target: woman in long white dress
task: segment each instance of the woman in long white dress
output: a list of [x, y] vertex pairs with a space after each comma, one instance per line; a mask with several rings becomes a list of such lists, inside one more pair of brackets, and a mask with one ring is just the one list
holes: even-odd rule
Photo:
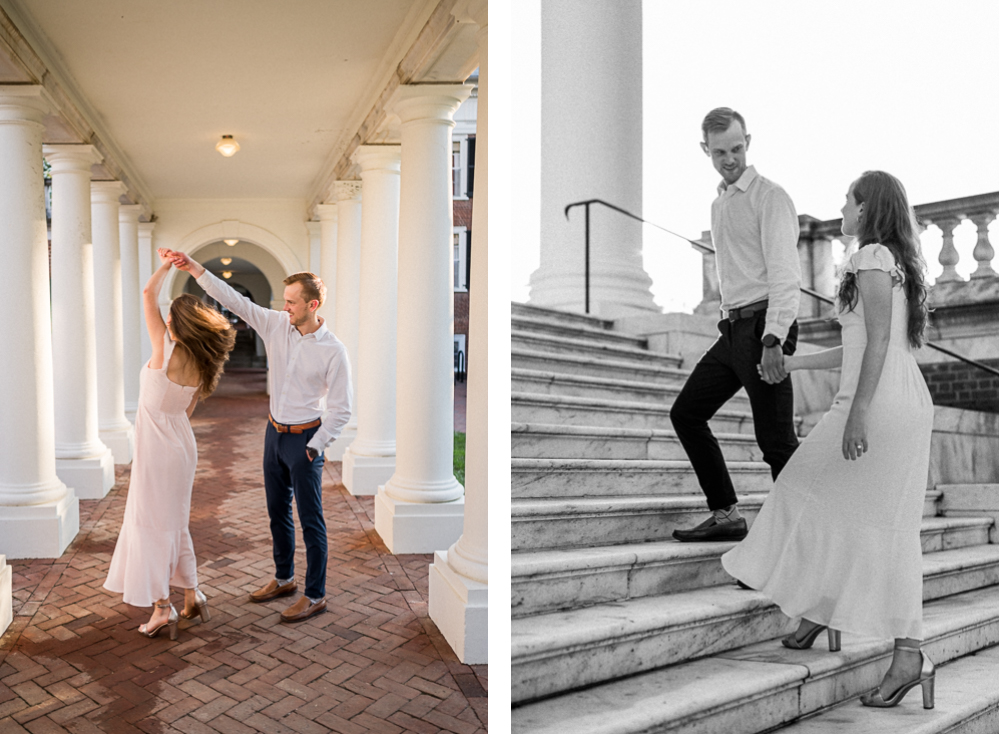
[[772, 599], [789, 617], [802, 617], [798, 631], [782, 640], [786, 648], [808, 648], [822, 630], [828, 629], [831, 650], [839, 649], [839, 632], [895, 639], [893, 660], [879, 687], [861, 697], [864, 705], [879, 707], [895, 706], [915, 685], [922, 685], [925, 708], [933, 708], [934, 666], [922, 651], [922, 570], [920, 528], [927, 478], [933, 411], [930, 395], [912, 352], [923, 343], [926, 291], [916, 223], [901, 182], [885, 172], [868, 171], [850, 186], [843, 209], [843, 233], [856, 238], [858, 248], [845, 266], [838, 294], [838, 317], [842, 326], [842, 346], [811, 354], [785, 357], [785, 370], [841, 368], [841, 385], [832, 407], [802, 443], [777, 479], [746, 539], [721, 558], [726, 572]]
[[[148, 281], [143, 293], [145, 318], [153, 354], [140, 373], [140, 391], [135, 423], [135, 447], [124, 518], [104, 588], [122, 594], [126, 604], [154, 608], [150, 621], [139, 628], [140, 633], [152, 638], [166, 628], [174, 640], [177, 636], [178, 617], [209, 619], [207, 599], [198, 589], [196, 557], [188, 528], [192, 488], [197, 461], [197, 447], [189, 420], [197, 402], [213, 392], [236, 336], [227, 319], [189, 294], [182, 295], [172, 302], [167, 322], [162, 319], [157, 301], [160, 287], [171, 264], [160, 249], [161, 265]], [[171, 585], [185, 589], [185, 608], [178, 616], [169, 599]]]

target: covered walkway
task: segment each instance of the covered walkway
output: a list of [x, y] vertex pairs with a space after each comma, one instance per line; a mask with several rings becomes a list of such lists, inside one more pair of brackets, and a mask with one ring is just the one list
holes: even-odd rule
[[[329, 535], [328, 612], [292, 626], [279, 623], [287, 598], [255, 606], [245, 596], [274, 570], [259, 469], [267, 410], [263, 371], [231, 370], [214, 394], [191, 418], [200, 450], [190, 525], [198, 560], [200, 585], [210, 600], [211, 622], [181, 629], [178, 641], [142, 638], [135, 629], [148, 618], [148, 610], [131, 607], [102, 588], [125, 507], [129, 477], [128, 466], [117, 465], [114, 488], [104, 499], [80, 500], [80, 534], [58, 559], [12, 560], [14, 620], [0, 646], [0, 731], [5, 732], [268, 732], [404, 732], [473, 734], [487, 729], [487, 666], [461, 664], [428, 615], [428, 574], [431, 554], [391, 555], [374, 528], [374, 497], [353, 497], [342, 485], [339, 462], [327, 463], [323, 500]], [[298, 536], [297, 575], [305, 570], [304, 548]]]

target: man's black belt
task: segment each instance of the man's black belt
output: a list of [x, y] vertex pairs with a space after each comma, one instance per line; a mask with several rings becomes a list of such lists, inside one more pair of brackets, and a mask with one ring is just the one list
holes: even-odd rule
[[730, 322], [752, 317], [756, 313], [766, 309], [769, 301], [766, 299], [736, 309], [728, 310], [727, 317]]

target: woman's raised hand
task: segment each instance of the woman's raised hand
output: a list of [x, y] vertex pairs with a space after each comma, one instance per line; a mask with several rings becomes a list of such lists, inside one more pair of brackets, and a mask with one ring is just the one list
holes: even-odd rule
[[157, 253], [159, 257], [161, 262], [161, 266], [173, 264], [173, 252], [166, 248], [158, 248]]

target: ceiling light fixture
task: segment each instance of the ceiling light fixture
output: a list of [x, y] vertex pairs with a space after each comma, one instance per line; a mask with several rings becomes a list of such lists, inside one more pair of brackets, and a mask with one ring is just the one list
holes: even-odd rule
[[228, 257], [224, 257], [220, 260], [222, 265], [227, 266], [231, 264], [233, 259]]
[[231, 157], [240, 149], [240, 145], [234, 140], [232, 135], [223, 135], [221, 140], [217, 143], [216, 148], [224, 157]]
[[229, 246], [235, 246], [239, 241], [239, 239], [223, 239], [224, 243]]
[[231, 271], [225, 270], [227, 271], [222, 271], [222, 275], [225, 279], [229, 279], [232, 277], [233, 273]]

